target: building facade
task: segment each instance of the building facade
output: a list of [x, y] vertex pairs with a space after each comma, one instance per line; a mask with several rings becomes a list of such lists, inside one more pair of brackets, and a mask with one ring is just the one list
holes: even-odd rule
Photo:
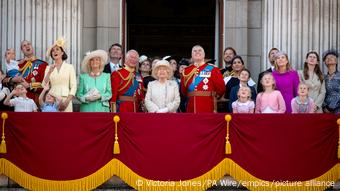
[[51, 58], [46, 58], [46, 51], [58, 37], [63, 36], [68, 40], [68, 46], [66, 50], [69, 56], [68, 62], [75, 66], [79, 75], [80, 64], [85, 53], [92, 50], [99, 49], [107, 50], [111, 44], [118, 42], [122, 44], [125, 50], [134, 49], [149, 56], [177, 55], [183, 57], [190, 57], [191, 47], [196, 44], [202, 44], [207, 53], [206, 57], [216, 59], [216, 65], [223, 67], [222, 54], [224, 48], [231, 46], [244, 58], [246, 65], [255, 79], [258, 73], [268, 67], [267, 53], [273, 46], [288, 53], [290, 61], [295, 69], [301, 69], [306, 53], [311, 50], [315, 50], [321, 53], [329, 49], [340, 49], [340, 2], [336, 0], [216, 0], [212, 1], [196, 0], [181, 1], [177, 0], [169, 1], [131, 0], [17, 0], [1, 0], [0, 39], [0, 47], [2, 68], [4, 68], [4, 60], [3, 56], [7, 48], [15, 48], [18, 60], [23, 57], [20, 51], [20, 42], [25, 39], [32, 41], [37, 57], [51, 62]]

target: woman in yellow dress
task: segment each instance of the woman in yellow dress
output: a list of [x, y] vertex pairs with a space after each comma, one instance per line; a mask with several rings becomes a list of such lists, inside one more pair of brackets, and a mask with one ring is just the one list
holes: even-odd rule
[[43, 81], [43, 85], [49, 83], [50, 85], [50, 94], [57, 97], [61, 97], [62, 100], [59, 106], [59, 111], [71, 112], [73, 111], [72, 100], [76, 93], [77, 88], [76, 75], [75, 71], [74, 66], [65, 62], [67, 58], [67, 54], [65, 52], [65, 40], [61, 38], [56, 41], [48, 51], [47, 54], [54, 60], [53, 64], [48, 66], [45, 71], [45, 76]]

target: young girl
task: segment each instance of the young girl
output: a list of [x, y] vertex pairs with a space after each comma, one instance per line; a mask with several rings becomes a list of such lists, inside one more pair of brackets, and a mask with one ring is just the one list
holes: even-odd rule
[[232, 103], [236, 101], [238, 98], [238, 92], [241, 86], [242, 87], [248, 87], [250, 88], [251, 92], [251, 100], [255, 101], [256, 99], [256, 91], [254, 86], [250, 86], [248, 85], [248, 81], [251, 79], [251, 75], [249, 70], [244, 68], [245, 69], [242, 69], [240, 73], [238, 78], [239, 80], [239, 84], [231, 88], [230, 94], [230, 98], [228, 108], [229, 106], [229, 111], [233, 111], [232, 107]]
[[314, 113], [315, 105], [313, 99], [308, 96], [309, 91], [309, 87], [305, 83], [301, 82], [298, 87], [298, 96], [292, 99], [291, 104], [292, 109], [292, 113]]
[[44, 86], [44, 88], [39, 97], [39, 103], [42, 112], [58, 112], [59, 110], [60, 99], [58, 99], [54, 96], [50, 94], [48, 90], [49, 90], [49, 86], [48, 84]]
[[[12, 107], [14, 106], [14, 111], [17, 112], [35, 112], [37, 111], [37, 107], [35, 103], [32, 99], [28, 98], [26, 94], [27, 94], [27, 90], [26, 89], [22, 84], [18, 84], [10, 94], [6, 98], [4, 102], [4, 104]], [[11, 100], [12, 96], [18, 96], [16, 97], [12, 99]]]
[[275, 81], [273, 77], [272, 73], [268, 72], [263, 75], [263, 76], [261, 81], [264, 91], [258, 94], [256, 100], [256, 107], [255, 112], [258, 113], [285, 113], [286, 109], [285, 102], [281, 93], [277, 90], [275, 90]]
[[244, 88], [243, 86], [239, 88], [237, 95], [238, 96], [238, 100], [234, 101], [232, 104], [233, 113], [254, 113], [255, 104], [254, 101], [251, 100], [251, 90], [250, 88], [246, 86]]

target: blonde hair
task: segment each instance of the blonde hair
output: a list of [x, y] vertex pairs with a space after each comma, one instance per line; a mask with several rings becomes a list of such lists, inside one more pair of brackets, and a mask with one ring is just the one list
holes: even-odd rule
[[287, 60], [286, 71], [288, 71], [292, 69], [292, 67], [289, 61], [288, 56], [286, 53], [281, 51], [281, 52], [276, 53], [275, 56], [275, 63], [274, 61], [275, 65], [275, 69], [277, 72], [279, 68], [277, 62], [278, 57], [284, 55]]
[[271, 72], [265, 72], [263, 75], [262, 79], [261, 77], [261, 84], [264, 90], [265, 88], [263, 84], [264, 78], [266, 75], [271, 76], [271, 77], [273, 81], [272, 89], [275, 90], [276, 88], [276, 82], [274, 77]]
[[248, 100], [251, 100], [251, 97], [252, 95], [250, 87], [246, 86], [247, 87], [240, 87], [237, 93], [238, 98], [240, 98], [240, 93], [242, 89], [246, 89], [248, 93]]

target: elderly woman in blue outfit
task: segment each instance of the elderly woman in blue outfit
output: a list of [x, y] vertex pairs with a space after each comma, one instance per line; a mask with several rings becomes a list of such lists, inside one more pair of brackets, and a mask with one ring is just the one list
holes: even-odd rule
[[325, 76], [325, 82], [326, 92], [325, 99], [323, 105], [323, 109], [325, 113], [334, 113], [339, 114], [340, 112], [340, 73], [337, 68], [337, 63], [338, 53], [333, 50], [329, 50], [331, 51], [326, 51], [323, 55], [323, 60], [328, 70], [327, 74]]
[[105, 64], [108, 58], [106, 51], [102, 50], [96, 50], [87, 54], [84, 59], [82, 63], [82, 70], [83, 74], [80, 75], [79, 81], [79, 85], [78, 90], [76, 96], [81, 101], [80, 112], [110, 112], [109, 105], [109, 101], [112, 95], [111, 89], [110, 74], [108, 73], [103, 73], [104, 68], [104, 64]]

